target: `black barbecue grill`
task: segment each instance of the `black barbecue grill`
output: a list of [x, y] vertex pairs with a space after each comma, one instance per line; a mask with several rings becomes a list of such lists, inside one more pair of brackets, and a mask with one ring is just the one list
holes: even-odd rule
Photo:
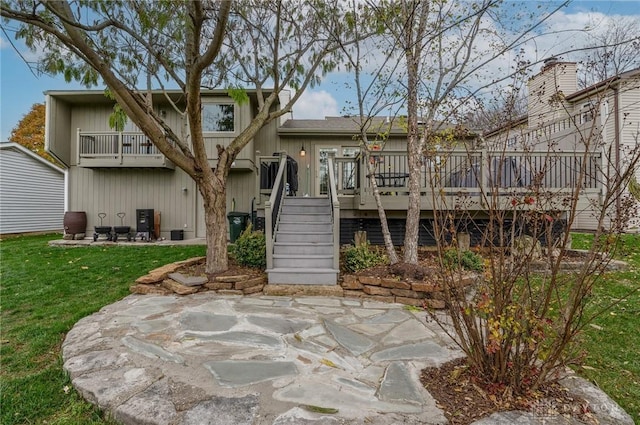
[[154, 234], [154, 209], [136, 209], [136, 235], [134, 239], [140, 237], [142, 241], [151, 241], [152, 237]]

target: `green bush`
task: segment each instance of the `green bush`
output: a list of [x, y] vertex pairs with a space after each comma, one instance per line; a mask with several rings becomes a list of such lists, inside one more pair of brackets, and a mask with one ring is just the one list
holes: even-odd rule
[[354, 272], [378, 265], [386, 263], [387, 259], [385, 255], [381, 253], [376, 249], [371, 249], [368, 243], [347, 248], [344, 254], [344, 264], [347, 271]]
[[451, 248], [444, 251], [443, 261], [446, 266], [450, 268], [461, 267], [468, 270], [477, 271], [482, 271], [484, 266], [483, 258], [479, 255], [471, 251], [467, 251], [459, 252], [456, 248]]
[[240, 264], [246, 266], [258, 268], [266, 268], [266, 241], [264, 233], [261, 231], [252, 231], [252, 227], [250, 224], [241, 234], [236, 241], [232, 251], [235, 259]]

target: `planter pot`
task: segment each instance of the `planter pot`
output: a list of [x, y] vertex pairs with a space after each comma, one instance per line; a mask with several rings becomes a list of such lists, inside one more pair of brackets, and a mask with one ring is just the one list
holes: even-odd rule
[[78, 234], [82, 234], [86, 233], [87, 223], [87, 217], [85, 211], [69, 211], [64, 214], [63, 222], [64, 230], [65, 234], [69, 234], [73, 235]]

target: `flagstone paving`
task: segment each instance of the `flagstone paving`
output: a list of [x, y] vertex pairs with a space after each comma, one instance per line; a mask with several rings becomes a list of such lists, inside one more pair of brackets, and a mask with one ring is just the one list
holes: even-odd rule
[[[187, 296], [130, 296], [78, 322], [68, 334], [63, 345], [64, 368], [70, 374], [74, 386], [86, 399], [104, 409], [123, 424], [168, 425], [287, 425], [359, 424], [380, 425], [403, 424], [446, 424], [447, 420], [431, 396], [419, 382], [420, 371], [426, 366], [437, 366], [462, 355], [440, 328], [426, 319], [425, 313], [407, 310], [404, 306], [357, 299], [319, 297], [221, 296], [214, 293], [201, 293]], [[527, 413], [510, 412], [483, 419], [482, 423], [560, 424], [563, 417], [539, 419]], [[607, 408], [599, 423], [634, 424], [620, 408], [603, 394], [591, 391], [595, 401]]]

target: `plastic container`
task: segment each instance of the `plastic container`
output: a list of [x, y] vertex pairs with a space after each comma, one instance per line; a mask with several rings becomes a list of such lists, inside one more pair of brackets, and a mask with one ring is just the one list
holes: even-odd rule
[[242, 232], [246, 229], [248, 220], [250, 215], [249, 213], [237, 212], [229, 212], [227, 216], [229, 222], [229, 226], [230, 240], [232, 243], [236, 241]]

